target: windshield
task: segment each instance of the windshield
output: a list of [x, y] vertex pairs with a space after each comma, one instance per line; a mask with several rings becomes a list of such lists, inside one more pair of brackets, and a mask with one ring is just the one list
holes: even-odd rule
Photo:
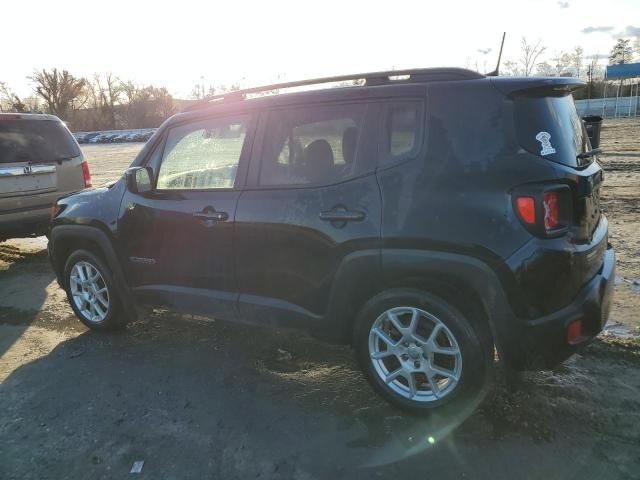
[[582, 166], [591, 162], [593, 158], [577, 159], [577, 155], [591, 149], [582, 121], [578, 115], [572, 95], [565, 96], [548, 96], [542, 97], [520, 96], [515, 99], [515, 116], [518, 139], [522, 147], [532, 153], [556, 162], [571, 166]]
[[50, 162], [66, 158], [80, 156], [80, 151], [75, 141], [63, 124], [57, 121], [43, 120], [9, 120], [0, 122], [0, 163], [29, 162]]

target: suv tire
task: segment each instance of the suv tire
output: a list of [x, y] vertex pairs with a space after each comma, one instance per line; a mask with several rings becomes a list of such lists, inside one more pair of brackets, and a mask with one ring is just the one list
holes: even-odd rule
[[366, 303], [357, 317], [354, 332], [354, 344], [358, 361], [368, 381], [376, 391], [392, 404], [411, 413], [424, 414], [435, 410], [440, 414], [468, 415], [477, 407], [485, 395], [493, 356], [491, 345], [486, 345], [467, 318], [455, 307], [436, 295], [416, 289], [394, 289], [380, 293]]
[[111, 272], [97, 255], [85, 250], [77, 250], [70, 255], [66, 262], [64, 270], [64, 280], [65, 290], [70, 304], [74, 312], [81, 322], [91, 329], [99, 331], [111, 331], [123, 327], [126, 323], [126, 318], [121, 306], [120, 300], [117, 295]]

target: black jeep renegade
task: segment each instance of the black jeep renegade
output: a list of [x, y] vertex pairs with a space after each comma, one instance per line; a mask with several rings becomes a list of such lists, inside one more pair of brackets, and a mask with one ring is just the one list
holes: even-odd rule
[[[177, 310], [204, 313], [223, 319], [300, 327], [326, 340], [353, 344], [362, 369], [374, 389], [395, 405], [413, 411], [461, 409], [480, 397], [496, 355], [511, 369], [539, 368], [559, 363], [600, 332], [611, 305], [615, 264], [598, 198], [604, 175], [575, 108], [571, 92], [584, 84], [570, 78], [514, 78], [488, 77], [462, 69], [426, 69], [364, 74], [271, 86], [213, 97], [166, 121], [144, 147], [122, 179], [111, 185], [67, 196], [56, 203], [49, 234], [50, 260], [78, 318], [92, 330], [114, 329], [136, 316], [140, 304], [165, 305]], [[359, 79], [358, 85], [283, 94], [284, 87]], [[269, 90], [279, 94], [254, 95]]]

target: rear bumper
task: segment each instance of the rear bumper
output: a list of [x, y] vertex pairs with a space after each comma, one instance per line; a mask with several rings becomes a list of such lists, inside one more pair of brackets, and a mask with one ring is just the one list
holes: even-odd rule
[[0, 214], [0, 239], [4, 239], [35, 235], [42, 235], [46, 233], [50, 219], [51, 213], [51, 205], [41, 205], [33, 208], [15, 210]]
[[[589, 342], [600, 333], [609, 316], [613, 295], [615, 276], [615, 254], [613, 248], [608, 244], [604, 257], [603, 265], [599, 271], [585, 287], [581, 290], [573, 302], [564, 308], [556, 312], [536, 319], [523, 322], [515, 333], [517, 339], [516, 343], [519, 347], [516, 355], [512, 353], [510, 361], [517, 369], [549, 368], [563, 361]], [[582, 320], [582, 335], [573, 342], [568, 342], [567, 329], [569, 324], [577, 320]]]

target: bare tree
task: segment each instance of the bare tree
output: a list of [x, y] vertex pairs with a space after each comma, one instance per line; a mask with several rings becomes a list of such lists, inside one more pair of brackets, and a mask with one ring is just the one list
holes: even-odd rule
[[0, 82], [0, 112], [9, 112], [26, 113], [36, 111], [39, 109], [38, 101], [37, 97], [24, 97], [22, 98], [18, 95], [4, 82]]
[[519, 62], [523, 76], [530, 76], [534, 69], [541, 54], [545, 52], [546, 48], [541, 45], [541, 40], [538, 40], [535, 44], [529, 43], [525, 36], [521, 38], [521, 52]]
[[50, 113], [62, 118], [67, 118], [68, 114], [73, 108], [73, 102], [80, 97], [81, 97], [86, 86], [86, 80], [82, 78], [76, 78], [67, 71], [63, 69], [60, 73], [55, 67], [51, 72], [44, 69], [40, 71], [35, 71], [33, 76], [29, 77], [35, 84], [35, 93], [44, 100]]
[[547, 77], [552, 76], [556, 76], [556, 70], [553, 65], [546, 61], [542, 62], [541, 62], [536, 65], [536, 75], [539, 76], [543, 76]]
[[561, 52], [556, 54], [554, 58], [552, 58], [553, 66], [554, 71], [556, 76], [571, 75], [567, 73], [573, 62], [573, 58], [572, 55], [565, 52]]
[[575, 69], [576, 77], [580, 78], [582, 72], [584, 57], [584, 50], [581, 46], [576, 46], [570, 55], [571, 57], [571, 66]]
[[93, 117], [96, 124], [93, 128], [100, 129], [115, 129], [117, 125], [116, 114], [116, 108], [124, 95], [123, 84], [114, 74], [109, 73], [102, 75], [98, 74], [94, 74], [92, 81], [87, 84], [88, 103], [94, 114]]

